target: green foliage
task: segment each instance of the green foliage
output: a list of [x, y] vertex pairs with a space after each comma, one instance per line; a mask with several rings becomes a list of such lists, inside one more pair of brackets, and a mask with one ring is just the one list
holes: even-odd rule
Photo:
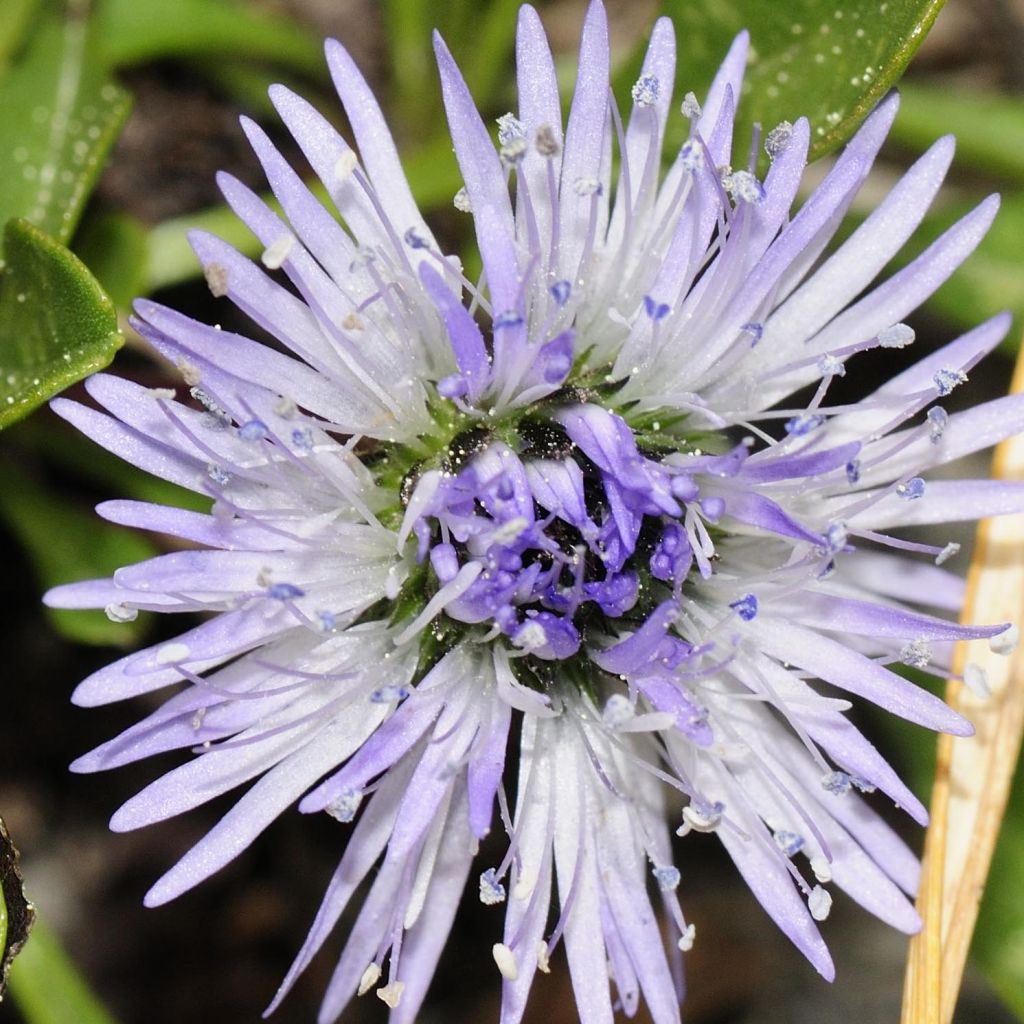
[[129, 110], [128, 94], [108, 80], [99, 60], [95, 37], [81, 4], [45, 4], [31, 20], [33, 4], [19, 3], [14, 13], [18, 31], [7, 29], [8, 56], [31, 22], [32, 29], [20, 58], [0, 81], [0, 222], [5, 224], [0, 271], [0, 427], [10, 424], [71, 383], [108, 363], [121, 342], [114, 309], [84, 265], [65, 248], [109, 150]]
[[914, 150], [924, 150], [938, 137], [951, 133], [956, 136], [958, 161], [965, 166], [1019, 183], [1024, 182], [1024, 106], [1019, 97], [910, 82], [900, 85], [901, 108], [890, 137], [892, 141], [903, 144]]
[[[40, 587], [44, 589], [74, 580], [108, 577], [118, 568], [155, 556], [158, 550], [144, 535], [103, 522], [90, 509], [54, 500], [52, 493], [8, 460], [2, 464], [4, 486], [0, 490], [0, 514], [31, 560]], [[103, 612], [48, 609], [47, 613], [55, 627], [70, 640], [86, 644], [132, 646], [141, 636], [141, 622], [119, 623], [109, 620]]]
[[0, 427], [7, 426], [68, 385], [108, 364], [123, 340], [118, 327], [115, 308], [81, 262], [65, 248], [24, 219], [8, 221], [3, 237], [5, 264], [0, 281]]
[[[932, 24], [945, 0], [793, 0], [782, 5], [775, 0], [665, 0], [661, 10], [675, 21], [679, 43], [679, 88], [702, 95], [735, 35], [745, 27], [751, 33], [751, 54], [738, 110], [736, 137], [738, 154], [749, 144], [753, 123], [759, 122], [766, 132], [780, 122], [807, 115], [811, 123], [812, 159], [825, 154], [845, 141], [868, 112], [898, 79]], [[639, 60], [630, 68], [634, 77]]]
[[115, 65], [133, 64], [167, 57], [199, 55], [221, 59], [227, 56], [237, 56], [266, 61], [301, 72], [323, 75], [323, 55], [320, 40], [287, 17], [272, 15], [249, 4], [218, 0], [102, 0], [97, 9], [97, 23], [109, 59]]
[[10, 60], [21, 44], [41, 0], [4, 0], [3, 16], [0, 20], [0, 74], [4, 71]]
[[122, 126], [130, 106], [127, 93], [108, 78], [99, 55], [97, 38], [79, 3], [63, 6], [52, 2], [45, 5], [38, 16], [25, 51], [11, 70], [0, 81], [0, 224], [14, 217], [24, 217], [62, 243], [69, 241], [84, 204], [94, 186], [105, 157]]
[[54, 934], [42, 919], [37, 919], [30, 939], [13, 965], [10, 976], [10, 990], [26, 1024], [114, 1024], [114, 1020], [93, 994]]

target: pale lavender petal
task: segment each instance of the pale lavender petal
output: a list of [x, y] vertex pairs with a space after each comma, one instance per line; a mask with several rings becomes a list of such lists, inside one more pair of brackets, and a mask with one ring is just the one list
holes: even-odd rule
[[592, 0], [588, 8], [581, 37], [578, 73], [567, 125], [562, 165], [559, 198], [561, 212], [560, 273], [571, 281], [576, 278], [590, 220], [591, 200], [589, 195], [580, 195], [579, 182], [601, 181], [606, 137], [610, 58], [606, 12], [600, 0]]
[[[318, 736], [304, 746], [298, 746], [290, 736], [288, 747], [295, 751], [284, 758], [255, 784], [199, 843], [192, 847], [187, 854], [150, 889], [145, 898], [146, 906], [158, 906], [176, 897], [204, 880], [240, 854], [266, 828], [329, 768], [348, 757], [377, 725], [374, 716], [339, 716]], [[374, 709], [375, 716], [382, 717], [385, 709], [380, 705]]]
[[473, 211], [477, 240], [495, 310], [500, 313], [517, 309], [520, 271], [515, 242], [515, 231], [511, 203], [497, 152], [474, 104], [465, 82], [443, 40], [435, 34], [434, 48], [440, 74], [446, 111], [456, 154]]
[[893, 492], [849, 520], [858, 528], [876, 530], [899, 526], [912, 526], [977, 520], [991, 516], [1024, 512], [1024, 481], [968, 480], [946, 481], [927, 481], [924, 495], [916, 501], [908, 501]]
[[973, 726], [938, 698], [842, 644], [780, 618], [760, 618], [746, 627], [755, 636], [763, 651], [783, 662], [793, 664], [818, 676], [823, 680], [866, 699], [898, 716], [936, 730], [962, 736], [973, 734]]
[[490, 362], [482, 333], [475, 321], [456, 296], [451, 291], [438, 271], [431, 264], [423, 263], [420, 268], [420, 280], [445, 323], [456, 364], [466, 384], [468, 400], [474, 404], [487, 388], [490, 381]]
[[343, 104], [369, 178], [379, 197], [386, 200], [389, 215], [399, 235], [413, 228], [429, 246], [437, 246], [416, 204], [400, 161], [394, 140], [372, 91], [346, 49], [332, 38], [324, 45], [332, 79]]

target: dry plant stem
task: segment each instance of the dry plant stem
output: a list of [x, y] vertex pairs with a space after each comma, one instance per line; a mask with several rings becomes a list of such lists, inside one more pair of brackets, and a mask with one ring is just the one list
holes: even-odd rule
[[[986, 669], [993, 696], [983, 701], [955, 679], [948, 682], [947, 701], [976, 724], [977, 736], [962, 742], [944, 734], [939, 741], [936, 772], [918, 908], [925, 925], [911, 943], [905, 980], [902, 1024], [950, 1024], [999, 829], [1004, 814], [1024, 729], [1024, 648], [1007, 658], [975, 643], [970, 660]], [[1020, 622], [1024, 616], [1024, 514], [988, 520], [979, 526], [975, 555], [970, 569], [963, 621]], [[1024, 437], [1018, 436], [1001, 443], [996, 451], [992, 475], [999, 479], [1024, 479]], [[1017, 365], [1010, 391], [1024, 391], [1024, 356]], [[962, 644], [954, 660], [954, 671], [960, 673], [967, 658]]]

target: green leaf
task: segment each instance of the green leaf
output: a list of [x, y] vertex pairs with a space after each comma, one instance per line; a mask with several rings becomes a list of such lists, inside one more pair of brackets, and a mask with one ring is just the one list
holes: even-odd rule
[[114, 1020], [96, 997], [63, 948], [59, 940], [42, 919], [37, 919], [32, 935], [11, 971], [10, 990], [16, 1004], [27, 1024], [114, 1024]]
[[[70, 581], [108, 577], [119, 568], [153, 557], [160, 552], [145, 535], [104, 522], [90, 510], [59, 499], [6, 459], [0, 466], [0, 516], [31, 560], [40, 586], [44, 589]], [[55, 627], [69, 639], [81, 643], [96, 645], [131, 646], [139, 640], [143, 628], [138, 621], [129, 623], [112, 622], [102, 611], [46, 609]]]
[[[1022, 266], [1021, 239], [1024, 234], [1024, 191], [1003, 195], [1000, 210], [991, 228], [972, 255], [930, 298], [925, 308], [953, 327], [966, 329], [1004, 309], [1012, 311], [1020, 324], [1024, 319], [1024, 270]], [[970, 200], [961, 200], [950, 203], [929, 214], [911, 240], [894, 259], [893, 269], [907, 264], [951, 225], [975, 206], [980, 197]], [[1005, 345], [1014, 351], [1018, 348], [1018, 331], [1012, 329]]]
[[502, 86], [510, 80], [515, 38], [516, 13], [520, 5], [520, 0], [493, 0], [483, 17], [474, 9], [470, 30], [472, 35], [459, 50], [465, 54], [463, 72], [477, 103], [485, 113], [500, 97]]
[[104, 158], [122, 126], [130, 107], [128, 94], [107, 79], [97, 48], [96, 33], [82, 13], [89, 8], [85, 3], [69, 4], [63, 17], [58, 3], [40, 14], [23, 57], [0, 83], [0, 224], [14, 217], [25, 217], [61, 242], [69, 241], [83, 206], [103, 166]]
[[424, 129], [437, 122], [437, 115], [440, 109], [437, 89], [433, 87], [436, 79], [430, 40], [434, 22], [433, 5], [417, 0], [386, 0], [382, 5], [389, 56], [388, 65], [391, 75], [388, 106], [390, 114], [403, 129], [401, 133], [413, 138], [421, 136]]
[[0, 272], [0, 429], [9, 425], [73, 382], [107, 365], [123, 342], [113, 305], [82, 263], [65, 248], [24, 219], [7, 222], [3, 238], [5, 264]]
[[250, 59], [265, 60], [279, 66], [322, 77], [326, 70], [320, 40], [288, 18], [259, 10], [252, 5], [219, 0], [103, 0], [96, 13], [108, 58], [116, 65], [135, 64], [166, 57], [203, 56], [220, 59], [225, 56], [242, 56]]
[[956, 135], [958, 161], [964, 166], [1024, 182], [1024, 109], [1019, 96], [1006, 96], [937, 85], [933, 86], [907, 82], [902, 84], [900, 112], [889, 138], [914, 149], [924, 150], [939, 136], [949, 133]]
[[[735, 35], [745, 27], [751, 34], [751, 53], [738, 111], [736, 153], [745, 154], [754, 122], [759, 122], [766, 132], [784, 120], [807, 116], [811, 122], [812, 159], [840, 146], [899, 77], [929, 29], [945, 0], [791, 0], [783, 4], [775, 0], [664, 0], [663, 11], [675, 21], [679, 46], [679, 88], [703, 95]], [[634, 78], [639, 64], [636, 60], [629, 69]], [[669, 122], [682, 132], [678, 117]], [[632, 81], [619, 82], [628, 89]]]
[[76, 235], [74, 245], [76, 254], [89, 268], [118, 309], [128, 309], [131, 303], [145, 288], [145, 262], [147, 254], [147, 228], [141, 221], [127, 214], [105, 210], [101, 212], [89, 211]]

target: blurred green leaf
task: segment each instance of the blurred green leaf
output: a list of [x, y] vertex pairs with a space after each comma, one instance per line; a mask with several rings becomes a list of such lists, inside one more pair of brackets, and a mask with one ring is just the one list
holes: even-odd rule
[[76, 235], [75, 246], [76, 254], [89, 268], [118, 309], [127, 309], [144, 288], [144, 277], [147, 248], [147, 228], [141, 221], [127, 214], [105, 210], [101, 212], [89, 212]]
[[[1009, 309], [1021, 323], [1024, 318], [1024, 275], [1021, 264], [1021, 239], [1024, 235], [1024, 193], [1003, 194], [1001, 207], [992, 227], [971, 256], [928, 301], [926, 308], [955, 327], [967, 329], [1003, 309]], [[980, 201], [979, 197], [952, 202], [928, 215], [919, 230], [894, 259], [894, 267], [905, 265], [958, 219], [964, 215]], [[1016, 331], [1011, 330], [1006, 344], [1015, 351], [1019, 341]]]
[[1019, 96], [1008, 96], [963, 90], [945, 85], [926, 85], [907, 82], [900, 85], [901, 108], [889, 139], [915, 149], [924, 150], [939, 136], [949, 133], [956, 135], [958, 160], [965, 166], [1022, 181], [1024, 177], [1024, 107]]
[[[271, 81], [265, 68], [239, 58], [216, 61], [195, 61], [190, 65], [219, 91], [232, 100], [235, 105], [251, 116], [263, 120], [277, 117], [276, 110], [268, 95], [268, 87]], [[309, 90], [288, 74], [274, 73], [273, 82], [281, 84], [300, 94]]]
[[0, 275], [0, 429], [9, 425], [73, 382], [107, 365], [123, 342], [113, 305], [82, 263], [67, 249], [24, 219], [8, 221], [3, 235], [4, 265]]
[[61, 242], [67, 242], [101, 169], [107, 152], [117, 136], [130, 107], [127, 93], [106, 78], [97, 49], [96, 30], [86, 19], [87, 3], [50, 4], [37, 19], [25, 54], [0, 82], [0, 223], [23, 216]]
[[4, 0], [2, 15], [0, 19], [0, 72], [2, 72], [22, 42], [35, 12], [41, 0]]
[[[123, 529], [100, 519], [91, 511], [64, 500], [55, 500], [54, 494], [7, 460], [0, 464], [0, 514], [32, 561], [40, 586], [45, 589], [67, 581], [107, 577], [119, 568], [152, 557], [158, 553], [157, 548], [145, 535]], [[119, 623], [109, 620], [103, 611], [47, 610], [53, 624], [69, 639], [86, 644], [128, 646], [137, 642], [142, 631], [139, 622]]]
[[1013, 795], [1003, 822], [976, 928], [972, 949], [972, 957], [981, 967], [1008, 1006], [1024, 1021], [1024, 888], [1021, 884], [1021, 866], [1024, 862], [1024, 761], [1017, 770]]
[[27, 1024], [114, 1024], [114, 1019], [101, 1004], [62, 947], [59, 940], [42, 919], [37, 919], [32, 936], [12, 968], [10, 979], [11, 994]]
[[[675, 21], [679, 48], [680, 90], [704, 93], [735, 35], [744, 27], [751, 32], [752, 48], [739, 106], [736, 134], [736, 153], [745, 153], [755, 121], [768, 131], [782, 121], [807, 116], [811, 122], [812, 159], [825, 154], [845, 141], [872, 107], [897, 80], [928, 31], [945, 0], [791, 0], [783, 5], [776, 0], [664, 0], [661, 10]], [[619, 84], [628, 90], [639, 66], [639, 58], [632, 63]], [[679, 133], [687, 130], [678, 117], [669, 121]]]
[[76, 430], [70, 428], [55, 416], [30, 417], [6, 435], [5, 446], [15, 446], [19, 453], [30, 453], [49, 469], [59, 472], [64, 481], [79, 481], [91, 489], [113, 495], [204, 512], [210, 511], [212, 499], [155, 476], [145, 473], [103, 449]]
[[[436, 81], [431, 44], [431, 31], [435, 27], [434, 6], [418, 0], [385, 0], [382, 4], [390, 74], [389, 113], [401, 127], [401, 134], [409, 138], [418, 138], [434, 124], [440, 107], [437, 88], [425, 86]], [[459, 7], [458, 2], [444, 7]]]
[[205, 56], [220, 59], [226, 56], [239, 56], [268, 62], [322, 78], [326, 71], [320, 39], [286, 17], [259, 10], [252, 5], [222, 0], [103, 0], [97, 10], [97, 20], [108, 58], [115, 66], [128, 65], [166, 57]]
[[[471, 35], [459, 49], [463, 54], [463, 72], [477, 103], [485, 112], [499, 100], [502, 86], [511, 80], [512, 58], [515, 42], [516, 13], [520, 5], [520, 0], [493, 0], [483, 17], [477, 13], [470, 27]], [[464, 4], [468, 9], [473, 10], [477, 5]]]

